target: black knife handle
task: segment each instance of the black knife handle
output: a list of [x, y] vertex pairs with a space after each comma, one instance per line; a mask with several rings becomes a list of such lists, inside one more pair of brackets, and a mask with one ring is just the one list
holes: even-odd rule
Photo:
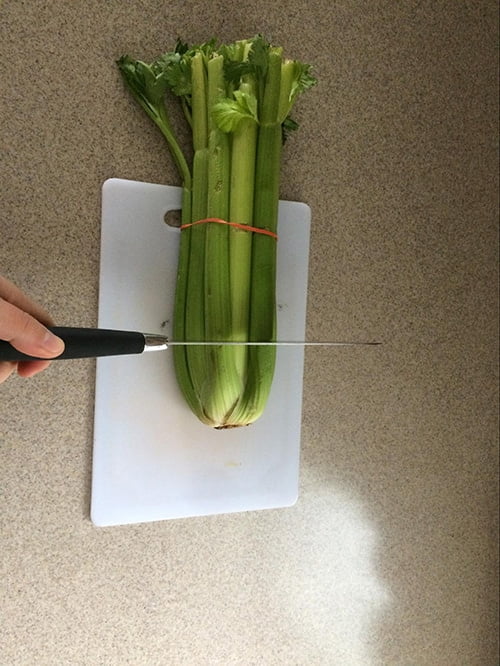
[[[103, 356], [110, 356], [143, 353], [145, 345], [145, 339], [143, 334], [139, 332], [89, 328], [57, 327], [50, 327], [51, 331], [65, 342], [65, 348], [62, 354], [50, 360], [58, 360], [84, 358], [91, 358]], [[15, 349], [10, 343], [0, 340], [0, 361], [15, 361], [46, 360], [24, 354]]]

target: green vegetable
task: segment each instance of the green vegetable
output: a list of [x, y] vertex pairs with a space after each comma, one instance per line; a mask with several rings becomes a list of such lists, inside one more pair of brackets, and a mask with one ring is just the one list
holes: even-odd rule
[[[269, 235], [236, 227], [233, 223], [277, 233], [281, 151], [284, 140], [298, 125], [289, 116], [297, 96], [316, 83], [309, 66], [283, 57], [281, 48], [273, 47], [261, 36], [228, 44], [218, 45], [214, 40], [191, 47], [179, 41], [174, 49], [150, 64], [123, 56], [118, 62], [121, 73], [134, 97], [164, 135], [182, 179], [182, 225], [188, 225], [181, 232], [174, 315], [174, 337], [180, 341], [272, 341], [276, 339], [276, 240]], [[275, 363], [275, 348], [271, 346], [221, 346], [208, 347], [175, 347], [173, 352], [178, 383], [191, 409], [202, 422], [217, 428], [233, 427], [250, 424], [262, 414], [271, 388]], [[173, 96], [178, 98], [192, 133], [193, 159], [190, 168], [170, 123], [166, 102]], [[192, 224], [208, 218], [215, 218], [232, 224], [211, 222]]]

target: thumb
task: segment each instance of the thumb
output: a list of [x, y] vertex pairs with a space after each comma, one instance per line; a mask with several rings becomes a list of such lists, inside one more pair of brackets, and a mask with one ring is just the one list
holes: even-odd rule
[[64, 349], [64, 342], [50, 331], [36, 319], [16, 306], [0, 298], [0, 339], [6, 340], [22, 353], [43, 358], [51, 358], [60, 355]]

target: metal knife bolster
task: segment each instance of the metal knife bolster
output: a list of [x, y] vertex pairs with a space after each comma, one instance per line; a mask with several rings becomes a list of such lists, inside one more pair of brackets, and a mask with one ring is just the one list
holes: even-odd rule
[[162, 336], [157, 334], [153, 334], [143, 333], [144, 341], [144, 347], [143, 351], [157, 351], [166, 350], [168, 347], [168, 340], [166, 336]]

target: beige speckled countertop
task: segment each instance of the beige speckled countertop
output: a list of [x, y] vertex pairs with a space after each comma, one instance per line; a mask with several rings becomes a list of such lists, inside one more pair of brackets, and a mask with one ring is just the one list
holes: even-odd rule
[[176, 185], [176, 174], [156, 132], [124, 92], [113, 61], [125, 52], [147, 59], [172, 46], [178, 36], [195, 43], [215, 34], [225, 41], [262, 32], [289, 54], [313, 63], [321, 84], [298, 105], [302, 130], [287, 145], [283, 167], [282, 198], [306, 201], [313, 210], [308, 337], [377, 338], [386, 342], [382, 348], [308, 352], [305, 373], [300, 499], [295, 507], [287, 509], [98, 529], [89, 520], [94, 388], [94, 361], [57, 364], [32, 380], [11, 379], [0, 387], [1, 579], [0, 665], [122, 665], [489, 666], [497, 663], [497, 188], [497, 3], [492, 1], [277, 1], [211, 2], [4, 0], [0, 8], [1, 101], [0, 120], [0, 271], [42, 303], [61, 324], [96, 324], [101, 184], [111, 176]]

